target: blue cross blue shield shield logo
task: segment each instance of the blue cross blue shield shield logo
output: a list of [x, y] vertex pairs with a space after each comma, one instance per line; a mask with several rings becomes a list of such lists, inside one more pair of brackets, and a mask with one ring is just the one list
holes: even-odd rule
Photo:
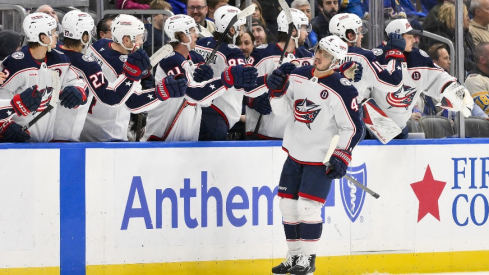
[[[365, 193], [362, 189], [358, 188], [352, 183], [350, 183], [346, 178], [340, 178], [340, 190], [342, 202], [345, 210], [348, 216], [352, 222], [355, 222], [359, 215], [362, 209], [365, 198]], [[350, 166], [347, 172], [347, 174], [359, 181], [363, 185], [367, 186], [367, 174], [366, 167], [365, 163], [361, 165], [356, 167]]]

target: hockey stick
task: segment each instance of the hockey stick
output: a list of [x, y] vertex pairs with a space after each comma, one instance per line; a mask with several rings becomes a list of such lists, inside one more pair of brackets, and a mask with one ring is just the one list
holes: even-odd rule
[[[280, 66], [282, 63], [285, 56], [286, 50], [292, 36], [292, 33], [294, 26], [291, 12], [289, 7], [285, 0], [279, 0], [279, 3], [281, 7], [284, 12], [288, 22], [289, 22], [288, 28], [288, 32], [284, 47], [282, 50], [281, 56], [279, 60], [278, 66]], [[262, 117], [263, 119], [263, 114], [260, 114], [252, 136], [254, 140], [255, 139], [257, 138], [259, 129], [261, 125]]]
[[[230, 29], [237, 21], [245, 18], [253, 14], [255, 10], [255, 5], [253, 4], [246, 8], [235, 15], [231, 20], [222, 34], [216, 45], [209, 56], [205, 62], [206, 65], [209, 65], [210, 62], [216, 54], [220, 46], [224, 40]], [[238, 31], [240, 30], [236, 30], [234, 31]]]
[[[323, 162], [327, 168], [326, 170], [331, 169], [330, 166], [329, 161], [339, 141], [339, 135], [335, 135], [332, 139], [329, 146], [327, 153], [323, 161]], [[346, 174], [345, 174], [344, 178], [345, 178], [352, 183], [357, 187], [363, 190], [377, 199], [380, 197], [379, 194], [376, 193], [350, 176]]]
[[[53, 83], [51, 98], [49, 103], [47, 107], [38, 115], [27, 124], [28, 125], [23, 126], [22, 131], [26, 131], [44, 116], [52, 110], [57, 105], [59, 98], [59, 93], [61, 88], [60, 79], [58, 72], [54, 70], [51, 70], [51, 75]], [[47, 67], [41, 67], [40, 71], [41, 70], [47, 70]], [[43, 78], [40, 73], [41, 78], [40, 82], [42, 83], [44, 82]], [[46, 89], [46, 85], [45, 84], [41, 84], [39, 85], [44, 85], [44, 89]], [[41, 66], [46, 66], [44, 62]]]
[[151, 67], [155, 67], [162, 59], [168, 56], [172, 53], [173, 53], [173, 47], [169, 44], [167, 44], [165, 45], [155, 52], [153, 54], [150, 58], [150, 61]]

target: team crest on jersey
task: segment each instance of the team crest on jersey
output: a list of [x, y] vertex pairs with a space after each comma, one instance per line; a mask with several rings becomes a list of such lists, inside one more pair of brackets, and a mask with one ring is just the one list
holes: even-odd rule
[[[356, 187], [353, 183], [351, 183], [345, 178], [340, 178], [340, 192], [343, 205], [346, 212], [351, 221], [355, 222], [359, 216], [364, 204], [366, 192], [361, 189]], [[350, 166], [347, 173], [350, 176], [354, 178], [363, 185], [367, 187], [367, 174], [366, 167], [365, 163], [357, 167]]]
[[345, 86], [352, 86], [352, 84], [349, 80], [345, 78], [341, 78], [340, 81], [340, 83], [344, 85]]
[[91, 57], [86, 55], [82, 55], [82, 60], [86, 61], [87, 62], [91, 62], [96, 61]]
[[120, 55], [119, 58], [122, 62], [126, 62], [128, 57], [127, 55]]
[[295, 105], [294, 110], [294, 120], [302, 123], [305, 123], [308, 128], [311, 129], [310, 124], [313, 123], [316, 118], [318, 114], [321, 110], [318, 105], [311, 101], [306, 98], [307, 99], [304, 99], [296, 100], [294, 104]]
[[24, 53], [19, 51], [17, 52], [15, 52], [12, 54], [12, 58], [17, 59], [23, 59], [24, 57]]
[[379, 48], [375, 48], [371, 50], [375, 56], [379, 56], [383, 54], [383, 50]]
[[413, 102], [414, 97], [416, 94], [416, 89], [405, 85], [397, 91], [393, 93], [389, 93], [386, 97], [386, 101], [393, 107], [404, 108], [408, 109], [409, 107]]
[[425, 51], [420, 49], [419, 51], [421, 55], [425, 57], [429, 57], [429, 56]]

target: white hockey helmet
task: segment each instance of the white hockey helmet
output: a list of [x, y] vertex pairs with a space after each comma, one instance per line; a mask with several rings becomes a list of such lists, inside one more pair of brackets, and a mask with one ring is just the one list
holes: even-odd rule
[[[297, 9], [291, 8], [290, 9], [294, 26], [298, 32], [300, 30], [302, 25], [305, 25], [308, 29], [307, 28], [308, 33], [310, 30], [310, 26], [308, 17], [301, 11]], [[287, 33], [288, 31], [288, 27], [289, 23], [285, 14], [285, 11], [282, 10], [277, 17], [278, 31]]]
[[349, 42], [356, 42], [348, 40], [348, 39], [346, 34], [347, 30], [353, 30], [356, 35], [360, 34], [359, 28], [362, 27], [362, 32], [365, 32], [366, 30], [361, 19], [356, 14], [350, 13], [340, 13], [332, 17], [330, 21], [329, 26], [330, 33], [336, 35], [345, 40]]
[[[233, 17], [241, 11], [240, 9], [233, 6], [227, 5], [219, 7], [214, 14], [216, 31], [220, 33], [224, 33], [225, 30], [232, 19]], [[234, 28], [235, 26], [236, 32], [239, 32], [239, 27], [245, 24], [246, 24], [246, 20], [247, 19], [243, 18], [237, 21], [233, 24]]]
[[330, 68], [336, 64], [338, 62], [342, 60], [346, 57], [348, 50], [348, 46], [345, 41], [342, 40], [342, 39], [335, 35], [331, 35], [321, 39], [316, 46], [315, 51], [316, 52], [320, 49], [321, 49], [327, 52], [333, 56], [332, 64], [331, 64]]
[[45, 45], [40, 39], [40, 34], [44, 34], [49, 37], [52, 43], [52, 34], [53, 36], [52, 30], [57, 28], [57, 22], [53, 17], [48, 15], [44, 13], [34, 13], [28, 15], [24, 18], [23, 25], [23, 30], [27, 37], [27, 42], [36, 42], [44, 46], [48, 46], [49, 47], [51, 43]]
[[[95, 28], [94, 21], [92, 17], [87, 13], [83, 12], [79, 10], [74, 10], [65, 14], [62, 21], [62, 25], [63, 33], [64, 37], [76, 40], [80, 40], [85, 45], [89, 44], [92, 38]], [[85, 32], [89, 35], [89, 39], [87, 43], [84, 42], [82, 38]]]
[[414, 29], [413, 29], [411, 25], [407, 19], [397, 19], [392, 21], [386, 26], [385, 31], [388, 36], [391, 33], [406, 34], [421, 35], [422, 33], [421, 31]]
[[118, 43], [128, 50], [133, 50], [126, 48], [123, 44], [123, 37], [128, 36], [134, 44], [138, 35], [143, 35], [143, 41], [146, 41], [147, 32], [142, 21], [131, 15], [125, 14], [121, 14], [112, 21], [111, 26], [112, 38], [114, 42]]
[[165, 22], [164, 27], [165, 34], [170, 38], [170, 42], [180, 42], [176, 36], [174, 35], [178, 32], [181, 32], [188, 36], [191, 34], [190, 29], [194, 27], [194, 28], [198, 29], [194, 19], [190, 16], [181, 14], [177, 14], [168, 18]]

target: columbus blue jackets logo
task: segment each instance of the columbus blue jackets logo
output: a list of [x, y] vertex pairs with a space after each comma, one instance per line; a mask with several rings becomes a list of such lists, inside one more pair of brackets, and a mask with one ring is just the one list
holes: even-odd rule
[[308, 128], [311, 129], [310, 124], [314, 122], [315, 119], [320, 111], [319, 105], [318, 105], [311, 101], [306, 98], [307, 99], [304, 99], [296, 100], [294, 104], [294, 115], [295, 121], [302, 122], [300, 123], [305, 123]]
[[409, 107], [413, 102], [413, 100], [417, 90], [414, 88], [405, 85], [397, 91], [393, 93], [388, 93], [386, 97], [386, 101], [391, 105], [389, 108], [393, 107], [404, 108], [408, 109]]
[[[352, 183], [350, 183], [346, 178], [340, 178], [340, 192], [343, 205], [346, 212], [351, 221], [355, 222], [357, 218], [358, 218], [363, 206], [365, 198], [365, 193], [362, 189], [358, 188]], [[365, 186], [367, 186], [367, 174], [366, 167], [365, 163], [357, 167], [350, 166], [350, 167], [347, 173], [358, 181]]]

